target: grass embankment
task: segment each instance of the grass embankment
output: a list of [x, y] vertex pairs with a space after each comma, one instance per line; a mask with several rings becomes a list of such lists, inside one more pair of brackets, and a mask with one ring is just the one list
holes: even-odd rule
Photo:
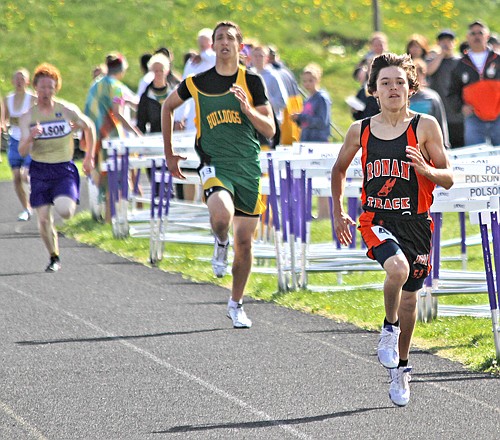
[[[372, 0], [254, 0], [250, 2], [165, 0], [161, 2], [150, 0], [103, 0], [96, 2], [81, 0], [57, 0], [17, 1], [7, 0], [0, 3], [2, 43], [0, 47], [0, 94], [4, 96], [12, 88], [11, 77], [15, 69], [24, 66], [31, 71], [41, 62], [51, 62], [61, 69], [63, 84], [60, 96], [82, 107], [91, 79], [91, 69], [95, 65], [103, 62], [107, 53], [116, 49], [126, 55], [130, 66], [124, 81], [132, 90], [136, 89], [140, 77], [139, 58], [145, 52], [149, 52], [166, 45], [174, 54], [173, 68], [182, 72], [182, 55], [196, 45], [196, 34], [203, 27], [213, 28], [217, 21], [229, 19], [239, 23], [245, 38], [277, 46], [284, 61], [298, 75], [308, 62], [318, 62], [324, 69], [323, 85], [333, 99], [332, 115], [334, 122], [342, 132], [346, 131], [351, 121], [349, 109], [343, 100], [355, 92], [359, 86], [352, 77], [353, 68], [367, 48], [367, 41], [372, 30]], [[498, 2], [479, 0], [435, 0], [431, 2], [415, 1], [386, 0], [380, 3], [381, 28], [389, 36], [390, 50], [402, 53], [410, 35], [415, 32], [426, 36], [432, 46], [439, 29], [450, 28], [456, 31], [459, 42], [465, 38], [468, 23], [479, 18], [490, 25], [492, 31], [498, 32]]]

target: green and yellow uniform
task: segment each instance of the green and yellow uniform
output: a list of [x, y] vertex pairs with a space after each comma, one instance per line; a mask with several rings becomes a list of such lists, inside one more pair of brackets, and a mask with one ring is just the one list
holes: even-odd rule
[[[251, 72], [251, 87], [248, 83], [249, 74], [244, 67], [240, 66], [235, 77], [224, 77], [217, 74], [215, 68], [194, 77], [188, 77], [179, 87], [179, 95], [183, 100], [193, 96], [196, 110], [197, 148], [202, 164], [211, 166], [208, 173], [200, 170], [205, 194], [209, 195], [213, 188], [220, 187], [224, 188], [232, 194], [236, 210], [245, 214], [256, 215], [264, 212], [265, 206], [261, 199], [260, 188], [261, 171], [259, 158], [260, 146], [254, 126], [241, 109], [240, 103], [229, 90], [234, 82], [244, 89], [251, 105], [262, 105], [267, 102], [261, 78]], [[204, 88], [214, 79], [219, 81], [219, 92]], [[259, 83], [263, 89], [259, 91]]]

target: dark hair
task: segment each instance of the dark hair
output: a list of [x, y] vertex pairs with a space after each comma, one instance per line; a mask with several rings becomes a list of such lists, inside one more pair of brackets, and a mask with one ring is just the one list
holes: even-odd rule
[[402, 55], [397, 55], [393, 53], [385, 53], [374, 58], [371, 65], [371, 69], [367, 87], [368, 93], [373, 94], [377, 89], [376, 83], [381, 69], [393, 66], [402, 68], [406, 72], [409, 86], [409, 88], [415, 92], [417, 92], [419, 87], [419, 83], [417, 79], [416, 68], [410, 56], [406, 54]]
[[229, 21], [222, 21], [217, 23], [214, 29], [212, 36], [212, 39], [215, 43], [215, 35], [218, 29], [222, 27], [226, 27], [233, 28], [236, 30], [236, 36], [239, 44], [243, 44], [243, 36], [240, 28], [236, 23]]
[[117, 52], [112, 52], [106, 56], [106, 65], [108, 69], [108, 75], [112, 75], [117, 74], [124, 71], [128, 69], [128, 64], [126, 59], [121, 53]]
[[140, 58], [140, 64], [141, 68], [145, 73], [148, 72], [148, 63], [152, 56], [152, 54], [148, 53], [144, 53]]
[[159, 48], [155, 50], [154, 54], [158, 54], [159, 53], [164, 54], [172, 63], [173, 59], [172, 55], [170, 51], [167, 47], [159, 47]]

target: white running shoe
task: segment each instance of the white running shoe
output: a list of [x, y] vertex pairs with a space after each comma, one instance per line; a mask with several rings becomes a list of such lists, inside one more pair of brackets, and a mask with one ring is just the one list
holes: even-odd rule
[[400, 368], [388, 369], [391, 382], [390, 384], [389, 395], [390, 398], [393, 403], [398, 406], [405, 406], [408, 404], [410, 397], [410, 390], [409, 383], [411, 380], [411, 375], [412, 367], [398, 367]]
[[30, 220], [32, 215], [30, 211], [26, 209], [27, 210], [22, 211], [18, 216], [18, 221], [28, 221]]
[[228, 261], [229, 239], [225, 245], [220, 243], [216, 236], [215, 238], [214, 251], [212, 261], [212, 266], [215, 277], [221, 278], [225, 276], [227, 272]]
[[379, 339], [377, 353], [380, 363], [385, 367], [390, 369], [397, 368], [399, 361], [399, 346], [398, 346], [400, 331], [399, 327], [391, 325], [383, 326]]
[[238, 307], [227, 307], [227, 317], [231, 319], [233, 323], [233, 328], [249, 328], [252, 326], [252, 322], [247, 316], [243, 308], [243, 304], [238, 304]]

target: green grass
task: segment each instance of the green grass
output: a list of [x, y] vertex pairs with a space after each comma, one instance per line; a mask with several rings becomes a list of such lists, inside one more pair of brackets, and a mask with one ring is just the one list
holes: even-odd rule
[[[283, 293], [278, 292], [276, 276], [253, 273], [248, 284], [247, 295], [251, 297], [310, 313], [317, 314], [339, 321], [352, 323], [364, 329], [377, 331], [384, 315], [383, 298], [380, 291], [361, 289], [353, 291], [317, 292], [311, 290]], [[495, 355], [491, 320], [484, 318], [456, 317], [449, 318], [439, 318], [429, 323], [417, 323], [413, 345], [444, 357], [458, 361], [471, 370], [500, 374], [500, 370]], [[147, 265], [149, 258], [149, 241], [145, 239], [128, 238], [122, 240], [114, 239], [109, 225], [98, 224], [92, 221], [88, 212], [83, 212], [62, 226], [61, 230], [64, 234], [77, 240]], [[230, 288], [231, 278], [216, 279], [211, 273], [210, 260], [213, 247], [200, 245], [180, 245], [166, 243], [165, 256], [158, 266], [162, 270], [181, 273], [193, 281], [208, 282]], [[369, 282], [383, 282], [383, 272], [357, 273], [343, 275], [342, 282], [347, 285], [359, 285]], [[439, 298], [440, 304], [488, 304], [487, 294], [474, 295], [453, 295]], [[338, 286], [337, 274], [324, 273], [310, 276], [309, 285]], [[468, 250], [468, 270], [483, 270], [480, 246], [471, 246]], [[313, 236], [318, 237], [329, 237], [328, 221], [318, 221], [313, 224]], [[459, 251], [457, 246], [443, 249], [443, 255], [457, 255]], [[451, 238], [457, 227], [444, 227], [444, 239]], [[456, 215], [445, 215], [445, 225], [452, 225], [457, 222]], [[451, 269], [458, 268], [458, 263], [448, 262], [443, 266]], [[476, 233], [473, 227], [468, 224], [468, 234]]]
[[[332, 119], [344, 133], [352, 120], [344, 99], [359, 87], [350, 75], [362, 52], [366, 51], [366, 43], [372, 29], [371, 0], [253, 0], [249, 2], [235, 2], [228, 0], [165, 0], [160, 2], [151, 0], [102, 0], [98, 1], [76, 0], [4, 0], [0, 5], [2, 43], [0, 47], [0, 94], [5, 95], [12, 87], [10, 80], [14, 70], [25, 65], [31, 72], [40, 63], [45, 61], [55, 64], [61, 71], [64, 84], [59, 96], [82, 106], [90, 83], [92, 66], [103, 62], [106, 54], [114, 50], [122, 51], [128, 59], [130, 66], [125, 81], [134, 91], [140, 77], [139, 58], [144, 52], [153, 50], [160, 46], [168, 46], [175, 54], [174, 69], [182, 71], [181, 61], [184, 53], [196, 45], [196, 33], [203, 27], [213, 27], [218, 20], [229, 19], [239, 23], [245, 37], [255, 39], [264, 44], [275, 44], [279, 49], [282, 57], [297, 75], [308, 62], [314, 61], [320, 63], [324, 70], [323, 84], [333, 98]], [[477, 18], [489, 22], [492, 31], [500, 32], [498, 21], [493, 19], [498, 13], [498, 2], [493, 0], [453, 0], [413, 1], [385, 0], [379, 2], [382, 20], [382, 30], [388, 34], [391, 51], [403, 52], [408, 36], [415, 32], [425, 35], [432, 44], [439, 28], [455, 29], [459, 40], [464, 39], [468, 23]]]
[[0, 165], [0, 181], [7, 181], [12, 179], [12, 174], [11, 169], [8, 163], [7, 156], [7, 154], [3, 151], [1, 151], [1, 160], [2, 158]]

